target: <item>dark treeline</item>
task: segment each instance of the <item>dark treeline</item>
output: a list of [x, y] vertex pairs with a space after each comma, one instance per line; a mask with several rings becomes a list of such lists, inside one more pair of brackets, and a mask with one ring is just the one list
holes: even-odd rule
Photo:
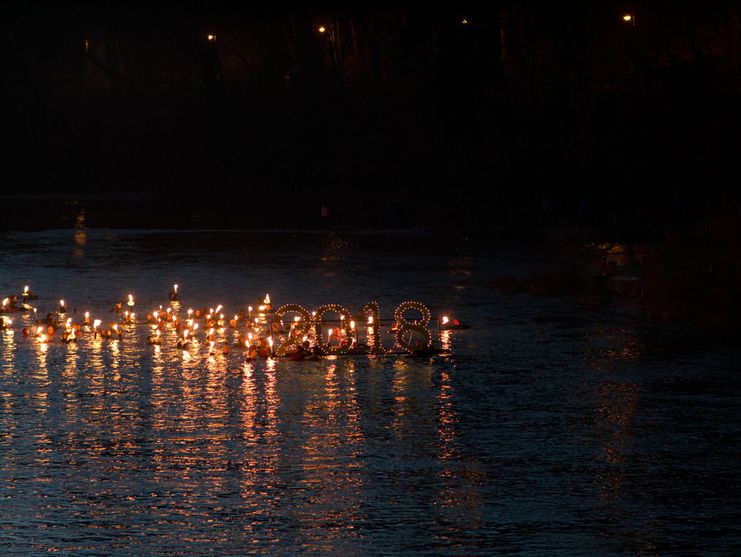
[[[667, 218], [688, 218], [700, 208], [736, 200], [721, 196], [725, 176], [737, 167], [741, 116], [741, 1], [537, 2], [492, 0], [483, 8], [270, 8], [214, 2], [40, 2], [23, 4], [0, 15], [0, 96], [3, 124], [2, 161], [9, 188], [21, 195], [54, 195], [99, 208], [107, 203], [139, 207], [122, 211], [89, 210], [88, 221], [101, 226], [151, 225], [302, 226], [423, 226], [455, 219], [457, 226], [479, 226], [507, 220], [533, 226], [567, 222], [589, 225], [605, 219], [638, 225]], [[329, 217], [321, 219], [321, 206], [329, 207]], [[116, 194], [143, 194], [121, 200]], [[23, 203], [5, 199], [15, 209]]]

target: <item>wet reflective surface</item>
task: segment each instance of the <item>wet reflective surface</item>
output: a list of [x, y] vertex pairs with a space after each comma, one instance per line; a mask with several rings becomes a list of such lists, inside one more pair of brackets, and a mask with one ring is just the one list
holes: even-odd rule
[[76, 231], [4, 234], [0, 239], [0, 294], [19, 293], [25, 283], [40, 295], [39, 313], [53, 310], [62, 296], [72, 310], [97, 312], [105, 322], [113, 303], [133, 291], [141, 309], [165, 303], [172, 283], [180, 283], [184, 307], [224, 304], [227, 312], [245, 307], [269, 291], [275, 305], [297, 302], [311, 309], [332, 301], [353, 309], [377, 299], [384, 318], [403, 300], [415, 299], [472, 325], [471, 330], [443, 333], [452, 356], [421, 359], [400, 356], [341, 358], [309, 363], [258, 359], [245, 365], [240, 351], [210, 355], [204, 342], [181, 352], [166, 335], [162, 346], [146, 345], [146, 328], [136, 326], [118, 342], [80, 338], [76, 344], [49, 343], [46, 348], [16, 332], [4, 334], [0, 345], [0, 553], [9, 556], [47, 553], [104, 555], [387, 554], [663, 555], [675, 552], [734, 554], [741, 551], [741, 381], [738, 351], [689, 344], [682, 329], [655, 328], [617, 310], [585, 310], [565, 301], [497, 293], [482, 286], [494, 273], [519, 273], [542, 254], [526, 248], [469, 248], [464, 241], [439, 245], [422, 236]]

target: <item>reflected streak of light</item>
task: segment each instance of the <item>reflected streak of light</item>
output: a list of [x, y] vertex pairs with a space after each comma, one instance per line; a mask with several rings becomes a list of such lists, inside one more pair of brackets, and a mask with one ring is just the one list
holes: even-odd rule
[[458, 417], [453, 407], [454, 397], [453, 387], [449, 373], [443, 371], [440, 378], [441, 384], [438, 399], [439, 408], [438, 425], [438, 430], [440, 438], [440, 460], [450, 460], [456, 456], [454, 444], [456, 437], [456, 426], [458, 422]]
[[266, 406], [267, 422], [265, 434], [266, 438], [276, 438], [279, 436], [278, 425], [278, 408], [280, 404], [280, 399], [277, 388], [276, 360], [272, 358], [266, 359], [265, 380], [265, 392]]
[[2, 339], [3, 343], [2, 350], [2, 369], [5, 375], [11, 375], [14, 370], [15, 357], [14, 356], [16, 345], [13, 329], [9, 329], [2, 332]]
[[[346, 389], [347, 399], [347, 407], [346, 411], [347, 421], [347, 425], [346, 438], [356, 444], [364, 442], [364, 437], [363, 430], [361, 426], [361, 413], [357, 398], [356, 376], [355, 363], [353, 360], [347, 360], [345, 368], [348, 380], [348, 384]], [[353, 451], [353, 458], [359, 454], [359, 448], [356, 446]]]
[[607, 381], [602, 381], [597, 388], [598, 406], [598, 420], [596, 426], [603, 443], [603, 453], [602, 458], [607, 466], [598, 472], [603, 476], [599, 499], [608, 500], [619, 495], [623, 490], [627, 480], [624, 473], [624, 468], [628, 462], [628, 457], [634, 434], [632, 428], [634, 417], [638, 409], [638, 400], [640, 393], [640, 385], [634, 382], [618, 383]]
[[107, 342], [110, 348], [111, 358], [111, 369], [113, 370], [115, 375], [119, 375], [120, 367], [120, 363], [121, 353], [118, 339], [113, 339]]
[[458, 446], [457, 428], [460, 418], [455, 409], [455, 391], [450, 373], [443, 370], [440, 376], [440, 390], [437, 398], [438, 408], [438, 427], [439, 443], [438, 458], [441, 464], [437, 482], [439, 508], [445, 522], [451, 523], [449, 530], [452, 538], [460, 531], [475, 531], [481, 528], [482, 518], [481, 485], [486, 485], [486, 473], [482, 467], [472, 459], [465, 460]]
[[407, 363], [404, 359], [400, 358], [394, 362], [393, 366], [395, 373], [392, 382], [392, 391], [395, 403], [393, 407], [393, 411], [395, 418], [392, 427], [396, 434], [401, 435], [404, 421], [404, 416], [407, 410], [408, 397], [406, 395], [408, 376], [408, 367]]
[[[256, 441], [257, 395], [257, 389], [254, 369], [251, 363], [244, 363], [243, 368], [243, 377], [242, 388], [243, 402], [240, 406], [242, 437], [246, 445], [255, 445]], [[259, 462], [255, 455], [255, 451], [249, 449], [243, 457], [246, 461], [243, 466], [240, 481], [240, 495], [245, 500], [250, 500], [254, 495], [254, 491], [259, 481], [257, 475]]]
[[450, 330], [441, 330], [440, 333], [441, 347], [443, 351], [450, 351], [452, 344], [452, 335]]
[[65, 364], [62, 371], [63, 385], [61, 390], [63, 390], [64, 410], [68, 422], [73, 423], [78, 420], [79, 398], [73, 395], [72, 391], [74, 390], [75, 382], [78, 372], [77, 366], [78, 364], [78, 357], [76, 343], [72, 343], [68, 348], [65, 358]]
[[[361, 519], [360, 495], [363, 488], [361, 469], [363, 464], [357, 457], [362, 451], [363, 438], [359, 422], [359, 412], [355, 390], [354, 362], [347, 362], [340, 375], [337, 363], [333, 362], [326, 366], [323, 378], [323, 389], [316, 391], [305, 406], [302, 428], [306, 431], [306, 441], [303, 447], [305, 456], [301, 466], [302, 472], [301, 488], [309, 494], [305, 504], [296, 508], [297, 519], [305, 536], [310, 539], [318, 539], [320, 529], [323, 542], [357, 535], [352, 527], [355, 522]], [[317, 524], [323, 524], [327, 521], [340, 526], [329, 531], [317, 528]], [[340, 388], [343, 377], [347, 382], [347, 389]]]

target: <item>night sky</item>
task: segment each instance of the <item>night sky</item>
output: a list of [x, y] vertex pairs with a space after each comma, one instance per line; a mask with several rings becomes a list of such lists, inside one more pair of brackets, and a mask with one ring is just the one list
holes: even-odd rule
[[[222, 2], [119, 3], [115, 2], [38, 2], [14, 6], [0, 17], [1, 107], [4, 126], [2, 157], [7, 189], [17, 196], [45, 196], [40, 200], [7, 199], [6, 228], [54, 226], [71, 222], [70, 202], [86, 208], [92, 226], [217, 226], [246, 227], [413, 227], [453, 221], [460, 227], [478, 227], [511, 219], [545, 227], [553, 214], [574, 216], [585, 202], [598, 212], [608, 207], [636, 223], [666, 219], [671, 207], [698, 210], [730, 201], [722, 192], [737, 166], [741, 51], [741, 2], [556, 2], [498, 1], [483, 7], [445, 6], [425, 9], [406, 7], [251, 6]], [[178, 206], [165, 214], [152, 208], [175, 199]], [[127, 206], [124, 219], [113, 207]], [[329, 208], [329, 217], [321, 219], [321, 206]]]

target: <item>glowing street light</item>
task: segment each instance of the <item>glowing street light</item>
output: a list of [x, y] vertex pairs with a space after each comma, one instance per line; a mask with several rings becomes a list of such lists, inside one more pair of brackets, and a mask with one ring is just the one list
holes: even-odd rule
[[210, 42], [215, 42], [216, 38], [216, 35], [212, 34], [208, 34], [207, 36], [207, 40]]
[[622, 17], [623, 22], [632, 26], [635, 27], [636, 22], [636, 18], [634, 14], [629, 13], [625, 13]]
[[326, 27], [324, 26], [319, 26], [318, 28], [318, 32], [323, 34], [324, 33], [326, 32]]

